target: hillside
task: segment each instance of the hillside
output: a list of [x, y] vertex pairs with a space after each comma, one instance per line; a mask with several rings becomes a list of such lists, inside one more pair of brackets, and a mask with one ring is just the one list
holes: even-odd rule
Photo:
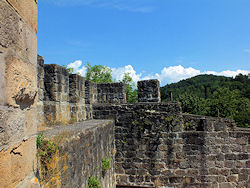
[[171, 101], [171, 91], [172, 93], [174, 101], [178, 101], [182, 103], [183, 112], [193, 114], [212, 116], [216, 117], [218, 116], [222, 117], [231, 118], [235, 120], [238, 126], [243, 127], [250, 127], [250, 79], [246, 76], [240, 74], [233, 79], [228, 77], [211, 75], [201, 75], [193, 77], [189, 79], [183, 80], [177, 83], [169, 84], [161, 88], [162, 97], [162, 101]]

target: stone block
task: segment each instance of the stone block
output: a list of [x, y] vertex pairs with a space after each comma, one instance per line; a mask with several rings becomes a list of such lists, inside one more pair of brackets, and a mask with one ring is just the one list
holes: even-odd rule
[[29, 137], [35, 135], [37, 133], [38, 119], [39, 121], [38, 116], [37, 107], [33, 107], [29, 109], [30, 110], [25, 111], [25, 123], [26, 135]]
[[228, 182], [237, 182], [238, 180], [238, 174], [234, 175], [231, 175], [227, 177]]
[[21, 141], [27, 136], [28, 136], [27, 133], [25, 113], [18, 109], [10, 108], [2, 106], [0, 106], [0, 151], [3, 149], [8, 149], [11, 145]]
[[219, 188], [233, 188], [236, 186], [234, 184], [230, 183], [221, 183], [220, 185], [219, 183]]
[[[6, 2], [6, 0], [2, 0], [0, 3], [0, 25], [2, 26], [0, 29], [0, 48], [3, 53], [1, 53], [1, 56], [18, 56], [16, 57], [21, 58], [26, 62], [31, 64], [36, 67], [37, 51], [37, 40], [36, 33], [27, 25], [16, 11], [11, 7], [9, 3]], [[20, 1], [24, 2], [26, 0], [20, 0]], [[17, 2], [19, 2], [19, 0], [15, 0]], [[27, 0], [27, 2], [30, 1], [32, 0]]]
[[37, 82], [36, 67], [35, 67], [23, 62], [21, 59], [18, 59], [12, 56], [6, 59], [6, 71], [5, 75], [6, 79], [6, 86], [7, 104], [10, 106], [18, 107], [22, 109], [30, 108], [31, 106], [36, 104], [37, 88]]
[[33, 30], [35, 32], [37, 32], [37, 4], [36, 0], [7, 0], [20, 15], [27, 23]]
[[160, 89], [159, 81], [157, 80], [143, 80], [145, 81], [140, 81], [137, 83], [138, 91], [138, 102], [152, 102], [159, 103], [161, 102]]
[[10, 188], [15, 187], [28, 176], [32, 173], [36, 173], [36, 138], [31, 138], [31, 139], [21, 142], [18, 143], [13, 146], [7, 150], [2, 150], [0, 153], [0, 186]]
[[115, 104], [125, 104], [126, 102], [126, 89], [125, 84], [121, 83], [108, 83], [106, 84], [97, 84], [97, 103]]
[[52, 64], [52, 65], [45, 64], [44, 67], [44, 84], [45, 90], [46, 92], [44, 93], [45, 101], [68, 102], [69, 102], [69, 74], [66, 69], [57, 65]]

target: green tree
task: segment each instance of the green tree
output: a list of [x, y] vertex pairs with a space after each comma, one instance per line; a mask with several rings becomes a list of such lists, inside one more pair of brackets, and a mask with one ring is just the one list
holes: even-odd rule
[[238, 74], [235, 78], [231, 78], [222, 76], [208, 75], [201, 75], [193, 77], [189, 79], [183, 80], [177, 83], [169, 84], [161, 88], [162, 100], [165, 101], [171, 101], [171, 93], [173, 94], [174, 100], [179, 101], [182, 103], [183, 112], [189, 113], [209, 116], [213, 116], [217, 117], [219, 111], [219, 117], [233, 118], [238, 126], [245, 127], [250, 127], [250, 80], [247, 75]]
[[206, 105], [206, 100], [203, 98], [198, 97], [194, 95], [189, 95], [191, 94], [183, 93], [185, 94], [180, 94], [178, 98], [178, 101], [181, 102], [182, 106], [183, 113], [184, 112], [193, 114], [202, 115], [206, 115], [209, 109]]
[[130, 73], [124, 73], [122, 81], [126, 86], [126, 95], [127, 103], [136, 103], [138, 101], [137, 97], [138, 99], [137, 94], [137, 90], [133, 88], [135, 88], [135, 83], [133, 81], [131, 75], [130, 77]]
[[90, 63], [87, 62], [86, 67], [87, 67], [86, 80], [92, 81], [96, 83], [110, 83], [112, 82], [112, 78], [111, 74], [112, 70], [108, 67], [107, 66], [97, 65], [91, 66]]
[[66, 69], [68, 72], [68, 73], [73, 74], [74, 72], [74, 68], [69, 68], [65, 65], [62, 65], [62, 67]]

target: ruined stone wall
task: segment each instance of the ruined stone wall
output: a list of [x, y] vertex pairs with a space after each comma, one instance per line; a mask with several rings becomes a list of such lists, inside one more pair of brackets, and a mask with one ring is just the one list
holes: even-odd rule
[[28, 184], [35, 184], [34, 174], [36, 173], [36, 140], [35, 136], [37, 127], [36, 109], [37, 85], [37, 40], [36, 36], [37, 14], [37, 5], [35, 0], [1, 0], [0, 3], [0, 183], [1, 187], [29, 186]]
[[[45, 187], [63, 187], [88, 188], [88, 180], [91, 176], [95, 177], [103, 188], [115, 188], [114, 163], [115, 146], [114, 135], [114, 122], [109, 120], [90, 120], [87, 121], [76, 123], [71, 126], [66, 126], [54, 127], [47, 131], [43, 132], [44, 140], [48, 140], [58, 149], [51, 155], [43, 158], [38, 149], [38, 155], [40, 170], [41, 185]], [[102, 167], [104, 162], [102, 161], [109, 161], [109, 166], [105, 169]]]
[[63, 125], [83, 121], [89, 119], [93, 119], [92, 106], [97, 103], [119, 104], [126, 103], [126, 97], [125, 84], [119, 83], [97, 84], [86, 80], [82, 77], [76, 74], [69, 74], [66, 69], [60, 66], [56, 65], [44, 64], [44, 59], [40, 56], [38, 56], [38, 62], [37, 66], [38, 74], [38, 100], [39, 110], [38, 114], [39, 118], [39, 126]]
[[85, 101], [85, 79], [82, 77], [76, 74], [70, 74], [69, 77], [69, 98], [70, 106], [71, 118], [71, 122], [78, 122], [86, 120]]
[[125, 84], [121, 83], [109, 83], [105, 84], [97, 84], [97, 103], [112, 104], [126, 104], [126, 89]]
[[160, 88], [160, 84], [158, 80], [152, 79], [154, 80], [148, 80], [138, 81], [137, 85], [138, 89], [138, 102], [142, 103], [151, 102], [160, 103], [161, 101]]
[[233, 121], [227, 119], [188, 115], [183, 115], [179, 104], [175, 103], [157, 104], [158, 103], [148, 104], [142, 104], [133, 105], [93, 105], [94, 118], [99, 119], [115, 119], [116, 156], [115, 169], [117, 184], [122, 185], [158, 187], [227, 187], [248, 187], [250, 178], [249, 171], [250, 165], [249, 161], [250, 129], [240, 129], [236, 128]]

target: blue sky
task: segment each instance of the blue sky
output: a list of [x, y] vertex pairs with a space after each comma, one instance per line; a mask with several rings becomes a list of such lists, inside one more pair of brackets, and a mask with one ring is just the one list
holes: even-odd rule
[[38, 4], [39, 15], [38, 20], [38, 53], [44, 57], [46, 63], [55, 63], [61, 65], [68, 65], [84, 75], [85, 71], [84, 65], [87, 61], [94, 65], [106, 65], [112, 69], [114, 77], [119, 80], [124, 72], [130, 72], [135, 81], [142, 79], [153, 78], [159, 79], [162, 85], [200, 74], [207, 73], [229, 76], [234, 76], [240, 72], [244, 74], [250, 73], [250, 0], [245, 0], [41, 0]]

